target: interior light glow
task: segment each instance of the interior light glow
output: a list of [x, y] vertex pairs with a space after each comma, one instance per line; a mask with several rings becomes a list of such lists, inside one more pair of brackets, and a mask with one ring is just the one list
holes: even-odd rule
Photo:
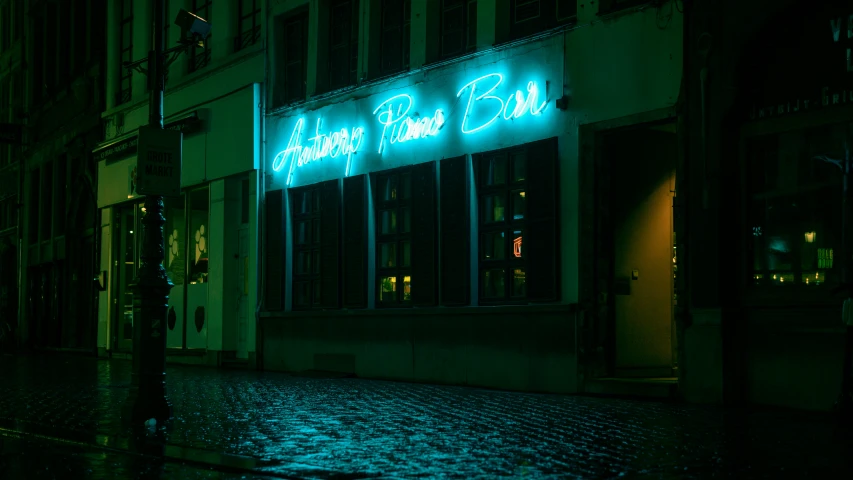
[[[437, 135], [445, 122], [444, 111], [438, 108], [431, 117], [426, 116], [421, 118], [416, 114], [414, 119], [408, 113], [414, 104], [413, 96], [406, 94], [398, 94], [380, 103], [373, 112], [383, 127], [382, 135], [380, 139], [378, 153], [381, 154], [387, 142], [393, 144]], [[388, 134], [389, 127], [392, 131]], [[394, 112], [396, 104], [396, 115]]]
[[[547, 105], [547, 98], [538, 105], [539, 91], [537, 84], [532, 81], [528, 82], [525, 93], [519, 90], [508, 97], [506, 101], [499, 97], [491, 94], [502, 84], [503, 76], [497, 73], [492, 73], [478, 78], [464, 85], [457, 93], [457, 98], [461, 96], [466, 90], [470, 90], [461, 128], [463, 133], [469, 134], [478, 132], [490, 126], [501, 117], [505, 120], [511, 120], [519, 118], [528, 113], [535, 116], [539, 115]], [[489, 120], [478, 126], [472, 127], [468, 124], [472, 109], [481, 103], [484, 108], [488, 103], [495, 113]], [[476, 97], [478, 90], [486, 88], [485, 92]]]
[[325, 158], [334, 158], [344, 154], [347, 158], [345, 176], [349, 176], [352, 160], [352, 155], [358, 151], [364, 136], [364, 128], [356, 127], [349, 130], [345, 129], [327, 134], [320, 133], [321, 119], [317, 120], [314, 136], [307, 139], [307, 145], [303, 145], [302, 140], [304, 125], [304, 118], [299, 118], [295, 125], [286, 148], [275, 156], [272, 163], [272, 170], [280, 171], [289, 163], [288, 174], [286, 185], [290, 185], [296, 167], [301, 167], [316, 161], [321, 161]]

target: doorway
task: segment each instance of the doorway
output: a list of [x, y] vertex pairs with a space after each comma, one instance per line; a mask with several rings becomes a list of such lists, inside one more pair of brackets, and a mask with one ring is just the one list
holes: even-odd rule
[[610, 237], [607, 242], [611, 261], [609, 307], [609, 365], [610, 374], [619, 378], [676, 379], [678, 364], [674, 312], [677, 299], [676, 285], [677, 263], [673, 209], [676, 192], [676, 167], [678, 156], [676, 122], [602, 132], [599, 144], [602, 148], [602, 166], [609, 171], [608, 197], [598, 200], [605, 203], [609, 216], [607, 227], [600, 233]]

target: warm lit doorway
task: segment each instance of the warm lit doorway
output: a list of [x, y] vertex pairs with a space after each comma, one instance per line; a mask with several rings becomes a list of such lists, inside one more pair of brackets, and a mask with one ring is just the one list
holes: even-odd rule
[[674, 319], [674, 310], [677, 299], [676, 285], [677, 261], [673, 215], [676, 182], [675, 177], [678, 147], [675, 122], [601, 133], [600, 145], [602, 149], [600, 160], [609, 171], [608, 196], [599, 200], [606, 203], [609, 218], [602, 234], [610, 237], [607, 241], [611, 256], [609, 310], [610, 336], [609, 368], [611, 377], [622, 378], [677, 381], [677, 338]]

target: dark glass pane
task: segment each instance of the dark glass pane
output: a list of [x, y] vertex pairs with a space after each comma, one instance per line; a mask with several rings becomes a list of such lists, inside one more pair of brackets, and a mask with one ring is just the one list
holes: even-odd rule
[[313, 286], [313, 300], [314, 304], [319, 304], [321, 300], [321, 280], [316, 280], [312, 282]]
[[381, 196], [380, 198], [384, 201], [391, 201], [397, 199], [397, 176], [395, 175], [380, 177], [380, 190]]
[[395, 210], [386, 210], [381, 212], [381, 223], [380, 230], [382, 234], [391, 234], [396, 233], [397, 223], [397, 215]]
[[501, 268], [496, 268], [494, 269], [487, 269], [482, 271], [481, 283], [482, 285], [483, 297], [489, 299], [497, 299], [504, 298], [506, 294], [505, 287], [505, 270]]
[[294, 282], [294, 290], [293, 301], [295, 306], [300, 307], [304, 307], [310, 305], [311, 301], [311, 282]]
[[403, 295], [402, 301], [406, 302], [411, 301], [411, 277], [407, 275], [403, 277], [402, 293], [402, 297]]
[[311, 271], [311, 267], [312, 253], [309, 251], [301, 251], [297, 253], [296, 269], [295, 273], [300, 275], [309, 274]]
[[298, 245], [307, 245], [309, 242], [308, 221], [302, 221], [297, 223], [296, 227], [296, 231], [295, 240]]
[[507, 171], [507, 159], [504, 155], [500, 156], [483, 159], [480, 163], [480, 168], [481, 184], [488, 186], [503, 185], [506, 183]]
[[395, 267], [397, 263], [396, 248], [396, 243], [384, 243], [380, 245], [380, 267], [385, 268], [390, 268]]
[[400, 233], [407, 233], [411, 232], [411, 208], [402, 208], [401, 211], [402, 220], [401, 231]]
[[320, 241], [320, 223], [319, 219], [314, 219], [316, 220], [312, 220], [312, 235], [310, 240], [312, 244], [318, 244]]
[[512, 179], [513, 182], [523, 182], [526, 178], [526, 154], [524, 153], [512, 154], [512, 166], [513, 170]]
[[511, 196], [513, 215], [512, 219], [517, 220], [524, 219], [526, 212], [526, 191], [513, 191]]
[[411, 195], [411, 173], [403, 173], [401, 176], [400, 195], [401, 200], [408, 200]]
[[471, 1], [468, 5], [468, 13], [466, 21], [467, 25], [467, 47], [471, 49], [475, 48], [477, 44], [477, 1]]
[[401, 266], [404, 267], [409, 267], [411, 264], [411, 243], [408, 241], [402, 241], [401, 244], [402, 251]]
[[485, 223], [503, 222], [505, 217], [505, 201], [503, 195], [488, 195], [481, 198], [482, 206], [482, 218]]
[[312, 261], [313, 272], [312, 270], [313, 275], [314, 274], [318, 274], [319, 273], [320, 261], [320, 252], [316, 250], [312, 253], [313, 260]]
[[503, 260], [505, 257], [506, 246], [505, 241], [505, 236], [504, 232], [497, 232], [493, 233], [486, 233], [482, 235], [482, 245], [481, 258], [484, 260]]
[[512, 286], [511, 297], [526, 297], [526, 286], [525, 269], [521, 268], [517, 268], [512, 270]]

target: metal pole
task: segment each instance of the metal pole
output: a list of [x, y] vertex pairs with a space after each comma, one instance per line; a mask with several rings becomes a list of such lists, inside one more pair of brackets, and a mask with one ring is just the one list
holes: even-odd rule
[[[163, 266], [164, 254], [164, 242], [163, 227], [166, 221], [163, 215], [164, 205], [162, 196], [147, 196], [145, 200], [146, 211], [142, 221], [142, 241], [141, 264], [137, 280], [133, 288], [134, 296], [133, 367], [134, 387], [131, 392], [132, 406], [131, 419], [136, 422], [153, 418], [160, 422], [172, 417], [172, 406], [166, 394], [165, 381], [166, 347], [166, 323], [169, 293], [173, 285], [167, 276]], [[164, 0], [153, 0], [153, 50], [149, 52], [148, 71], [148, 83], [150, 92], [149, 109], [149, 125], [154, 128], [163, 129], [163, 102], [165, 77], [164, 52]]]

